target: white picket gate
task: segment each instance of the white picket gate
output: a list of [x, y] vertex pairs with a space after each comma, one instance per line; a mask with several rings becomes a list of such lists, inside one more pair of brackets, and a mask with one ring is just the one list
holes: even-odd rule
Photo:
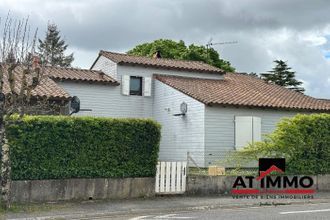
[[157, 169], [156, 177], [155, 192], [158, 194], [181, 194], [185, 192], [186, 188], [186, 168], [187, 164], [184, 160], [184, 162], [158, 162]]

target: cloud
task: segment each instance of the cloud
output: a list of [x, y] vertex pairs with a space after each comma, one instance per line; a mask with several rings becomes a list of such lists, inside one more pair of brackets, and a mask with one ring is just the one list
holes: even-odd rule
[[214, 46], [220, 53], [222, 57], [229, 60], [239, 71], [248, 72], [265, 72], [272, 68], [274, 59], [280, 59], [287, 60], [289, 65], [295, 70], [298, 78], [304, 81], [307, 89], [307, 94], [319, 97], [330, 98], [330, 87], [329, 83], [330, 73], [330, 65], [328, 57], [330, 49], [329, 39], [330, 33], [330, 3], [326, 0], [318, 0], [310, 1], [292, 0], [288, 1], [282, 0], [234, 0], [171, 0], [167, 1], [155, 0], [111, 0], [107, 1], [99, 0], [43, 0], [1, 0], [0, 5], [0, 16], [5, 15], [9, 9], [15, 16], [23, 16], [30, 15], [32, 24], [41, 28], [40, 36], [42, 36], [48, 21], [55, 22], [59, 27], [71, 50], [75, 52], [75, 66], [89, 67], [97, 56], [100, 49], [124, 52], [140, 43], [154, 40], [159, 38], [182, 39], [188, 44], [192, 43], [205, 45], [212, 36], [214, 42], [238, 40], [238, 44], [218, 46]]

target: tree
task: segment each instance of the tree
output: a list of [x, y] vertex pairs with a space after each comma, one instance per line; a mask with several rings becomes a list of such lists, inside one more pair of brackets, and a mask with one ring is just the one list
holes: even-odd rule
[[10, 206], [10, 187], [11, 183], [10, 172], [10, 148], [6, 136], [6, 118], [15, 113], [18, 113], [18, 117], [22, 118], [30, 106], [41, 106], [45, 103], [43, 99], [38, 99], [32, 98], [32, 92], [44, 78], [44, 68], [40, 65], [39, 58], [35, 52], [37, 29], [32, 38], [30, 37], [28, 19], [21, 19], [23, 20], [13, 19], [8, 12], [7, 18], [2, 21], [0, 17], [0, 29], [2, 32], [0, 36], [2, 36], [0, 47], [0, 142], [2, 154], [1, 160], [2, 164], [1, 169], [1, 190], [2, 200], [1, 205], [7, 208]]
[[212, 48], [207, 49], [205, 46], [199, 46], [192, 44], [188, 46], [185, 45], [184, 41], [180, 40], [179, 42], [167, 39], [160, 39], [154, 41], [150, 43], [144, 43], [136, 46], [132, 49], [127, 52], [128, 54], [141, 56], [152, 57], [158, 50], [163, 58], [166, 58], [183, 60], [202, 61], [216, 67], [228, 72], [233, 72], [235, 69], [231, 66], [230, 62], [219, 58], [219, 53]]
[[299, 86], [303, 84], [302, 82], [295, 79], [295, 72], [290, 70], [292, 69], [288, 66], [286, 62], [282, 60], [275, 60], [274, 63], [276, 64], [274, 68], [270, 71], [267, 73], [263, 73], [261, 74], [261, 78], [265, 80], [266, 82], [270, 82], [287, 88], [295, 91], [302, 92], [302, 93], [306, 90], [302, 87]]
[[46, 38], [43, 40], [39, 39], [39, 47], [38, 45], [39, 54], [42, 60], [46, 65], [55, 66], [66, 67], [70, 67], [74, 59], [73, 54], [73, 53], [67, 56], [66, 57], [65, 52], [68, 46], [62, 38], [61, 40], [60, 32], [55, 24], [48, 24], [46, 35]]

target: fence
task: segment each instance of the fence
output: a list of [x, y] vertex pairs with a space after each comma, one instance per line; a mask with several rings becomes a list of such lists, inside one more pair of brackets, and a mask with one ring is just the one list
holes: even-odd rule
[[218, 151], [193, 151], [187, 152], [187, 159], [189, 170], [189, 174], [198, 175], [208, 175], [208, 166], [215, 166], [224, 167], [226, 170], [226, 175], [258, 175], [258, 160], [248, 160], [236, 154], [235, 155], [236, 150], [220, 150]]
[[180, 194], [185, 192], [186, 188], [186, 169], [187, 163], [184, 161], [180, 162], [176, 162], [162, 161], [163, 162], [158, 162], [156, 176], [155, 192], [158, 194]]

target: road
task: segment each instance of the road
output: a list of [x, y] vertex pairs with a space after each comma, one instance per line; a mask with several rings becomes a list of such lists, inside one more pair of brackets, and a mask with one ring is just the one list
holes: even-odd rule
[[203, 220], [201, 219], [210, 220], [214, 219], [243, 220], [277, 220], [275, 219], [284, 220], [305, 220], [318, 219], [323, 220], [330, 219], [330, 203], [323, 203], [319, 204], [291, 205], [277, 206], [255, 207], [245, 208], [223, 209], [204, 210], [184, 212], [166, 213], [167, 212], [154, 214], [146, 213], [138, 215], [128, 216], [107, 217], [97, 218], [98, 219], [115, 219], [122, 220], [120, 219], [137, 220], [150, 220], [154, 219], [185, 220], [194, 219]]
[[[0, 217], [0, 219], [15, 220], [33, 220], [76, 219], [96, 219], [100, 220], [105, 219], [115, 219], [119, 220], [126, 219], [136, 220], [167, 219], [205, 219], [209, 220], [216, 219], [242, 220], [249, 219], [257, 220], [260, 219], [264, 220], [279, 219], [283, 220], [288, 219], [300, 220], [301, 219], [330, 219], [330, 193], [319, 193], [312, 199], [298, 199], [294, 200], [278, 199], [234, 199], [229, 196], [218, 196], [200, 197], [186, 196], [143, 198], [125, 200], [111, 200], [66, 202], [55, 204], [31, 204], [20, 207], [20, 211], [3, 213]], [[33, 212], [28, 210], [34, 210]]]

